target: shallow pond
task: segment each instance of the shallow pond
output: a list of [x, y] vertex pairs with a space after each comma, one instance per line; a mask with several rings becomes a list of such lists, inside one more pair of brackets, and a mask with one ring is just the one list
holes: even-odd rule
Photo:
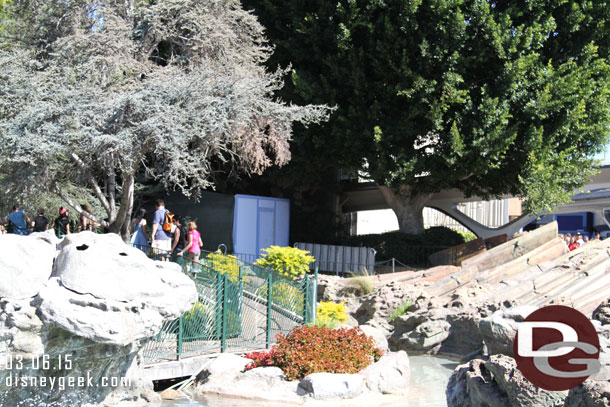
[[[443, 358], [426, 356], [410, 356], [411, 376], [408, 397], [379, 405], [385, 407], [446, 407], [445, 388], [451, 374], [458, 363], [453, 360]], [[207, 397], [197, 401], [167, 402], [160, 404], [146, 404], [141, 407], [182, 407], [186, 406], [199, 407], [251, 407], [269, 407], [271, 403], [262, 401], [223, 399]], [[323, 404], [330, 405], [333, 403], [329, 402]]]

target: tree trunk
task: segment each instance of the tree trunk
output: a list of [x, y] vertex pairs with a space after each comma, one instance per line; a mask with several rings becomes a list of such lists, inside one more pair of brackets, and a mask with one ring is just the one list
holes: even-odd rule
[[402, 186], [397, 189], [379, 185], [379, 189], [383, 196], [386, 202], [393, 210], [397, 216], [400, 232], [412, 234], [424, 234], [423, 209], [432, 197], [432, 193], [424, 193], [413, 190], [407, 186]]

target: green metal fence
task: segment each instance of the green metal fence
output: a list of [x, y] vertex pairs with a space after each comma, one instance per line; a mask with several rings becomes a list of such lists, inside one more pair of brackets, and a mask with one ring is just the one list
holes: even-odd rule
[[[216, 253], [203, 253], [205, 257], [195, 262], [178, 257], [177, 262], [182, 266], [183, 272], [194, 280], [198, 293], [198, 299], [193, 308], [181, 317], [173, 321], [166, 322], [156, 337], [144, 347], [143, 352], [145, 363], [150, 364], [210, 352], [236, 351], [270, 347], [279, 332], [287, 333], [294, 328], [314, 320], [316, 303], [317, 273], [305, 276], [299, 280], [288, 279], [273, 272], [242, 261], [232, 256], [227, 256]], [[163, 253], [147, 252], [152, 257], [164, 257]]]

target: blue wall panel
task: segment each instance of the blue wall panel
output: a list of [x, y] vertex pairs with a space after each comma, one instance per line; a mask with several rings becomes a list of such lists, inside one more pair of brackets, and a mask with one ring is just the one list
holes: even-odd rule
[[272, 245], [287, 246], [289, 242], [289, 200], [247, 195], [235, 195], [235, 211], [233, 240], [234, 252], [246, 261], [252, 261], [260, 256], [260, 250]]

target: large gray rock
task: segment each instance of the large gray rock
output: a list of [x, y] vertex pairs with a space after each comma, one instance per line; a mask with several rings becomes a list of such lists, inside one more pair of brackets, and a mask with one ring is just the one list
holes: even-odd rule
[[179, 266], [172, 263], [151, 261], [140, 251], [124, 244], [117, 235], [97, 235], [90, 232], [82, 232], [65, 238], [60, 245], [62, 247], [55, 264], [53, 276], [40, 291], [38, 296], [40, 316], [45, 323], [57, 326], [75, 335], [99, 343], [115, 344], [123, 346], [142, 339], [154, 336], [161, 328], [163, 321], [167, 318], [174, 318], [189, 310], [197, 299], [197, 293], [193, 282], [181, 272]]
[[389, 351], [388, 341], [383, 330], [377, 328], [370, 325], [364, 324], [366, 325], [360, 325], [359, 327], [365, 334], [373, 339], [375, 343], [378, 348], [385, 352]]
[[248, 364], [252, 362], [251, 359], [228, 353], [223, 353], [216, 358], [209, 360], [202, 368], [197, 377], [197, 386], [203, 391], [210, 389], [220, 383], [222, 384], [232, 382], [237, 376], [242, 374]]
[[533, 385], [529, 380], [525, 379], [517, 367], [513, 358], [503, 355], [493, 355], [487, 360], [475, 359], [466, 364], [458, 366], [450, 378], [446, 390], [447, 403], [448, 407], [484, 407], [488, 406], [501, 407], [554, 407], [562, 405], [567, 392], [552, 392], [541, 389]]
[[348, 398], [356, 397], [363, 391], [364, 385], [363, 375], [355, 374], [313, 373], [303, 378], [300, 382], [300, 387], [312, 397], [318, 400], [326, 400]]
[[588, 380], [580, 385], [570, 390], [566, 399], [563, 407], [610, 407], [610, 381], [602, 381]]
[[[53, 275], [60, 278], [62, 286], [81, 295], [89, 294], [97, 298], [127, 302], [136, 300], [151, 305], [156, 311], [174, 315], [178, 310], [183, 309], [188, 302], [193, 303], [197, 297], [193, 294], [194, 283], [182, 273], [179, 264], [168, 262], [155, 262], [147, 258], [142, 251], [124, 244], [118, 235], [97, 235], [91, 232], [83, 232], [67, 236], [60, 244], [61, 250], [55, 263]], [[175, 301], [183, 295], [184, 302]]]
[[[19, 238], [29, 253], [31, 247], [40, 256], [51, 260], [38, 264], [46, 271], [35, 270], [36, 279], [15, 279], [12, 283], [29, 287], [14, 287], [13, 292], [34, 293], [35, 297], [26, 299], [4, 298], [0, 299], [0, 362], [19, 357], [24, 363], [23, 368], [0, 365], [0, 405], [9, 406], [25, 404], [48, 405], [52, 401], [59, 405], [79, 406], [94, 403], [113, 405], [125, 400], [157, 400], [151, 382], [145, 383], [140, 380], [142, 375], [139, 351], [160, 329], [163, 322], [174, 319], [190, 309], [197, 298], [195, 284], [174, 268], [148, 259], [140, 253], [135, 253], [116, 236], [99, 236], [85, 232], [71, 235], [60, 243], [62, 260], [51, 277], [56, 242], [49, 233]], [[7, 378], [21, 375], [43, 377], [48, 380], [61, 378], [67, 382], [64, 388], [36, 387], [32, 386], [18, 387], [7, 385]], [[31, 363], [42, 355], [46, 355], [51, 368]], [[77, 387], [69, 385], [71, 379], [78, 383], [79, 377], [94, 385]], [[138, 274], [138, 284], [134, 284], [133, 274]], [[10, 257], [20, 253], [11, 253], [2, 257]], [[92, 270], [103, 275], [92, 275]]]
[[369, 390], [386, 394], [407, 394], [409, 385], [410, 375], [410, 368], [409, 359], [407, 353], [402, 351], [385, 354], [380, 360], [357, 373], [363, 377], [365, 385]]
[[417, 326], [414, 330], [404, 334], [401, 338], [401, 348], [411, 350], [422, 352], [432, 351], [438, 348], [444, 340], [449, 337], [451, 327], [450, 323], [444, 320], [429, 320]]
[[530, 313], [538, 309], [536, 306], [521, 306], [517, 307], [513, 307], [496, 311], [490, 316], [481, 320], [479, 324], [480, 333], [487, 348], [488, 355], [501, 354], [509, 356], [514, 356], [513, 351], [514, 338], [517, 331], [517, 324], [524, 321]]
[[0, 239], [0, 298], [5, 298], [15, 300], [27, 299], [36, 296], [39, 290], [44, 286], [52, 271], [53, 260], [56, 254], [55, 244], [49, 241], [45, 234], [39, 234], [28, 236], [22, 236], [14, 234], [1, 234]]

